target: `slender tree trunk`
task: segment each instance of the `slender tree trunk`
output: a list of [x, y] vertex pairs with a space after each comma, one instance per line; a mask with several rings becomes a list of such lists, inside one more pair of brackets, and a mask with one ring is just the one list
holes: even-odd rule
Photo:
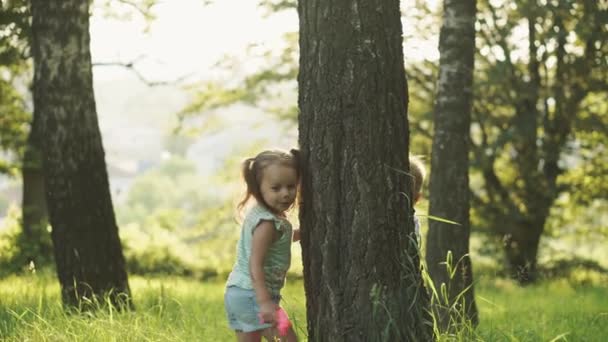
[[298, 11], [300, 16], [299, 125], [299, 139], [304, 165], [302, 199], [300, 212], [309, 340], [314, 341], [426, 341], [433, 339], [428, 310], [428, 298], [422, 284], [416, 245], [413, 241], [413, 225], [410, 180], [404, 171], [408, 169], [407, 85], [404, 75], [399, 1], [367, 2], [332, 2], [311, 0], [298, 2]]
[[23, 159], [22, 172], [23, 185], [22, 204], [22, 224], [24, 237], [21, 248], [26, 251], [26, 261], [31, 261], [38, 265], [47, 263], [52, 260], [52, 247], [46, 229], [48, 222], [48, 214], [46, 200], [44, 181], [44, 175], [42, 167], [41, 142], [39, 119], [33, 118]]
[[[470, 120], [472, 101], [473, 70], [475, 47], [475, 0], [455, 1], [444, 0], [443, 24], [439, 41], [440, 59], [438, 89], [435, 111], [434, 124], [435, 130], [432, 148], [430, 184], [430, 215], [448, 219], [460, 223], [456, 225], [434, 220], [430, 220], [427, 240], [426, 259], [429, 272], [440, 298], [433, 298], [433, 308], [441, 331], [447, 331], [450, 326], [460, 324], [463, 316], [477, 325], [478, 317], [474, 297], [471, 261], [469, 255], [469, 234], [470, 230], [469, 215], [470, 206], [469, 199], [468, 157]], [[440, 289], [444, 285], [447, 289], [445, 299]], [[451, 261], [452, 265], [446, 265], [446, 261]], [[450, 267], [456, 271], [450, 272]]]
[[92, 80], [89, 28], [89, 0], [32, 0], [32, 21], [34, 69], [34, 116], [39, 118], [43, 138], [43, 166], [55, 259], [64, 303], [69, 306], [79, 306], [89, 301], [101, 300], [101, 296], [108, 295], [111, 302], [120, 306], [130, 303], [130, 293], [121, 246], [111, 200], [103, 148], [97, 119]]

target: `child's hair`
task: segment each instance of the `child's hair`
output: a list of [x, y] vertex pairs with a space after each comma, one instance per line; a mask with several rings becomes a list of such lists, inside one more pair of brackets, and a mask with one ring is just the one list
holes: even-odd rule
[[426, 171], [423, 163], [421, 159], [416, 156], [410, 155], [409, 158], [410, 169], [410, 173], [412, 176], [412, 191], [416, 201], [421, 193], [422, 186], [425, 178]]
[[247, 187], [245, 195], [237, 205], [237, 211], [241, 212], [252, 196], [259, 204], [268, 207], [265, 202], [261, 193], [260, 186], [262, 179], [264, 169], [269, 166], [274, 164], [278, 164], [291, 167], [296, 171], [297, 180], [299, 186], [300, 174], [300, 152], [296, 149], [292, 149], [288, 152], [279, 150], [267, 150], [260, 153], [255, 157], [245, 159], [242, 163], [242, 175]]

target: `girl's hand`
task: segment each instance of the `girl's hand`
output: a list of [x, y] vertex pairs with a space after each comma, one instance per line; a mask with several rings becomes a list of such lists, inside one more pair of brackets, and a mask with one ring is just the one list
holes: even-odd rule
[[268, 301], [262, 302], [260, 305], [260, 313], [259, 311], [260, 318], [263, 322], [264, 323], [272, 323], [274, 326], [276, 323], [276, 312], [278, 308], [277, 304], [276, 304], [272, 301]]

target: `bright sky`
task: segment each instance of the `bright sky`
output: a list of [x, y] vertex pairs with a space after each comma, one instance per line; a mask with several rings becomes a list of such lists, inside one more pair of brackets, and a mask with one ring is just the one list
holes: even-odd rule
[[[91, 19], [92, 53], [94, 62], [129, 62], [141, 56], [146, 56], [137, 67], [145, 74], [157, 80], [170, 80], [193, 72], [201, 76], [209, 72], [209, 68], [226, 54], [239, 54], [248, 44], [255, 43], [273, 45], [280, 41], [282, 33], [297, 30], [298, 20], [295, 11], [265, 18], [262, 10], [258, 8], [257, 1], [249, 0], [222, 0], [205, 6], [203, 0], [171, 0], [162, 2], [153, 8], [157, 18], [151, 23], [149, 32], [144, 32], [145, 24], [143, 19], [136, 15], [129, 21], [105, 18], [97, 11]], [[95, 76], [97, 80], [117, 78], [125, 71], [120, 68], [105, 68], [99, 68]]]
[[[212, 66], [226, 54], [240, 54], [248, 44], [257, 43], [263, 46], [272, 47], [279, 43], [284, 32], [296, 31], [298, 27], [298, 19], [295, 11], [285, 11], [281, 14], [265, 17], [256, 0], [221, 0], [205, 6], [203, 0], [167, 0], [154, 7], [157, 18], [151, 23], [149, 32], [144, 32], [145, 26], [144, 19], [135, 14], [131, 20], [120, 20], [103, 17], [99, 11], [95, 12], [91, 20], [92, 52], [94, 62], [130, 62], [141, 56], [146, 56], [136, 66], [150, 80], [173, 80], [179, 77], [192, 74], [193, 79], [209, 76]], [[419, 41], [411, 48], [412, 58], [420, 58], [424, 56], [437, 56], [436, 41]], [[99, 81], [121, 78], [129, 71], [119, 68], [104, 68], [95, 68], [95, 79]], [[433, 4], [438, 0], [426, 0]], [[406, 24], [405, 31], [411, 30]]]

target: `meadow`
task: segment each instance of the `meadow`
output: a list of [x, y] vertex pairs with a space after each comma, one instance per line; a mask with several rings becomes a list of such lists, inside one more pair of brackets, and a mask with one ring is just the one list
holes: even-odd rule
[[[130, 282], [136, 308], [134, 312], [118, 313], [110, 307], [93, 313], [71, 314], [65, 312], [60, 303], [58, 283], [52, 275], [30, 274], [22, 276], [13, 276], [0, 280], [0, 340], [5, 341], [235, 341], [234, 335], [227, 327], [223, 309], [223, 280], [202, 282], [189, 278], [167, 277], [131, 277]], [[480, 314], [480, 324], [476, 330], [468, 333], [468, 337], [442, 336], [440, 340], [509, 341], [605, 341], [608, 337], [608, 288], [597, 285], [575, 285], [565, 280], [545, 281], [523, 288], [509, 280], [480, 276], [476, 284], [476, 299]], [[305, 302], [302, 280], [290, 280], [284, 292], [283, 306], [288, 310], [301, 342], [307, 341], [305, 321]]]

